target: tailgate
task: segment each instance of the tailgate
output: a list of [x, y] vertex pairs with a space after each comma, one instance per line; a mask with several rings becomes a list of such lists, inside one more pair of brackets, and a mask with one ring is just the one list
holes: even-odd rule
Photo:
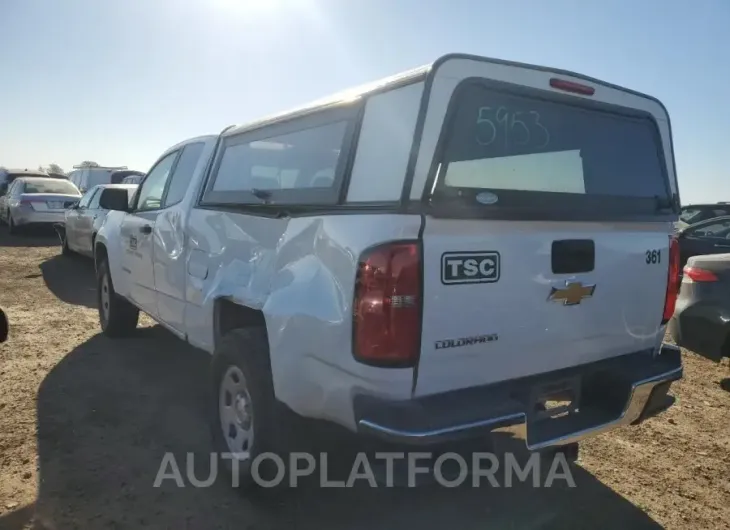
[[[606, 224], [558, 222], [544, 223], [426, 218], [424, 235], [424, 307], [421, 358], [418, 371], [417, 394], [440, 392], [516, 378], [655, 347], [661, 323], [667, 280], [668, 237], [666, 230], [653, 224], [623, 226]], [[560, 273], [571, 268], [586, 272]]]
[[672, 188], [674, 180], [669, 137], [664, 137], [668, 116], [655, 101], [617, 87], [563, 79], [560, 72], [457, 60], [437, 71], [426, 120], [423, 144], [438, 138], [423, 196], [426, 203], [422, 232], [424, 282], [421, 350], [414, 394], [425, 395], [506, 380], [655, 348], [663, 336], [663, 321], [670, 260], [670, 235], [678, 216], [678, 198]]

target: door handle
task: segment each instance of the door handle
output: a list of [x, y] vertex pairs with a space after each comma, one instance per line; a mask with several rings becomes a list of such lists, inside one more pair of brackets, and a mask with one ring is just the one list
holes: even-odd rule
[[722, 244], [716, 243], [718, 244], [714, 244], [714, 247], [719, 248], [730, 248], [730, 244]]
[[144, 234], [150, 234], [152, 231], [152, 227], [149, 225], [142, 225], [141, 227], [140, 225], [139, 231]]

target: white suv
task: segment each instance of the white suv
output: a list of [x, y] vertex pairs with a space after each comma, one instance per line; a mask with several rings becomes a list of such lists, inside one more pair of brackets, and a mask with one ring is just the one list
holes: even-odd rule
[[671, 229], [680, 212], [669, 116], [656, 99], [575, 73], [472, 56], [449, 55], [429, 65], [302, 109], [181, 143], [169, 149], [150, 170], [130, 209], [125, 191], [105, 190], [100, 202], [111, 211], [96, 238], [100, 320], [105, 334], [121, 337], [136, 328], [139, 309], [191, 344], [212, 353], [214, 429], [217, 450], [239, 454], [244, 465], [257, 455], [278, 447], [279, 403], [303, 417], [326, 419], [358, 432], [401, 443], [427, 444], [477, 436], [507, 426], [534, 451], [560, 447], [621, 425], [634, 424], [671, 406], [668, 386], [683, 375], [679, 349], [661, 342], [677, 296], [678, 256]]

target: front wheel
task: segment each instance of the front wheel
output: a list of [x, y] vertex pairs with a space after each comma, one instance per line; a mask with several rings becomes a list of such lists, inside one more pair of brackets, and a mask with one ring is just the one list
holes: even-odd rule
[[109, 269], [108, 262], [105, 260], [99, 265], [97, 290], [98, 294], [98, 306], [100, 322], [103, 334], [116, 338], [129, 336], [137, 326], [139, 317], [139, 309], [122, 297], [115, 293]]

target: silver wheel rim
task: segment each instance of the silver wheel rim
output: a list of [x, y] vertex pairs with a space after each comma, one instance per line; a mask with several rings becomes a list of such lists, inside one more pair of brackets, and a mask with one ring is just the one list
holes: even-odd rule
[[221, 379], [219, 389], [219, 417], [222, 433], [230, 453], [240, 460], [249, 460], [254, 437], [254, 420], [253, 409], [250, 396], [243, 373], [237, 366], [229, 366]]
[[108, 274], [105, 273], [102, 277], [101, 288], [101, 302], [102, 316], [105, 322], [107, 322], [109, 313], [110, 301], [111, 298], [109, 286]]

